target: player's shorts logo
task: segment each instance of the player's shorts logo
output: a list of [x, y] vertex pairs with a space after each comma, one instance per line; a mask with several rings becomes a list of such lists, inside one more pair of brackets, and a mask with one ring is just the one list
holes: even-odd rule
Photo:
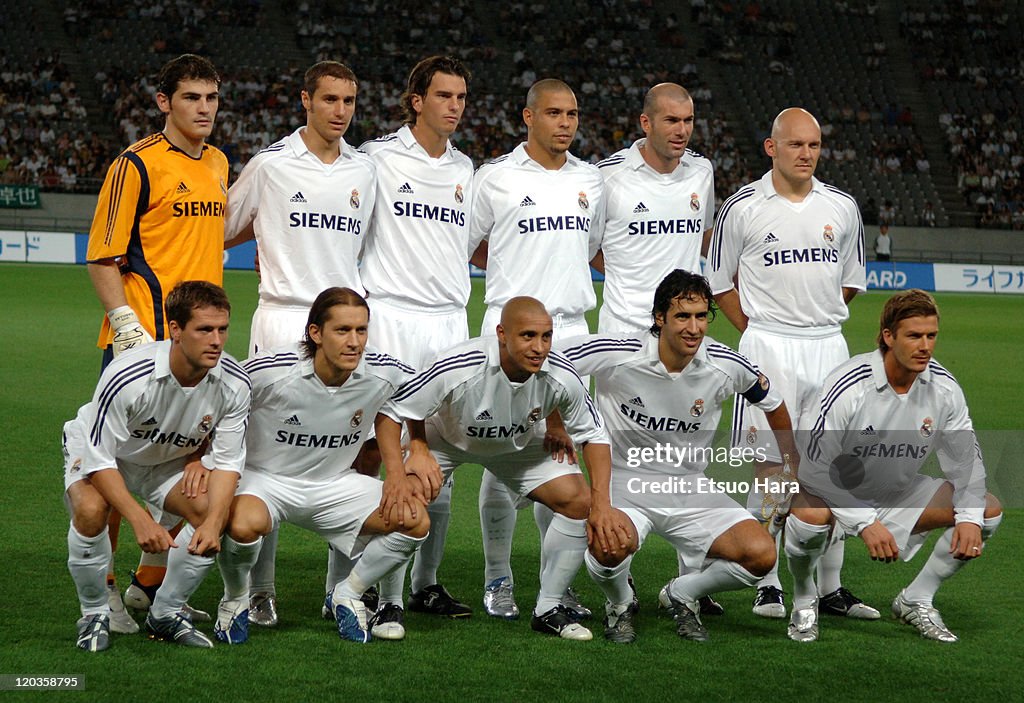
[[692, 193], [690, 199], [690, 206], [692, 211], [696, 212], [700, 210], [700, 202], [699, 197], [697, 193]]
[[755, 445], [757, 441], [757, 428], [754, 426], [750, 426], [747, 433], [746, 440], [749, 445]]
[[350, 206], [354, 209], [358, 209], [360, 206], [359, 193], [357, 189], [352, 189], [350, 197]]
[[461, 184], [457, 184], [455, 187], [455, 191], [454, 196], [456, 202], [460, 204], [464, 203], [464, 197], [463, 188]]
[[585, 192], [581, 191], [578, 197], [578, 203], [581, 208], [585, 210], [589, 210], [589, 202], [587, 196]]
[[70, 473], [74, 474], [80, 471], [82, 462], [81, 458], [76, 458], [70, 468]]
[[541, 418], [541, 407], [535, 407], [529, 414], [527, 419], [527, 423], [532, 426], [538, 422]]
[[701, 417], [704, 411], [704, 399], [699, 398], [694, 401], [694, 405], [690, 408], [690, 412], [691, 416], [696, 417]]
[[212, 428], [213, 419], [211, 415], [204, 415], [204, 416], [198, 426], [198, 431], [202, 434], [206, 434], [210, 432]]
[[834, 235], [832, 225], [826, 224], [823, 231], [823, 236], [824, 240], [830, 243], [834, 242], [835, 237]]
[[923, 421], [920, 429], [920, 433], [924, 438], [928, 438], [932, 436], [933, 432], [933, 421], [931, 417], [926, 417]]
[[356, 410], [352, 417], [350, 421], [350, 426], [353, 428], [359, 427], [362, 421], [364, 412], [362, 408]]

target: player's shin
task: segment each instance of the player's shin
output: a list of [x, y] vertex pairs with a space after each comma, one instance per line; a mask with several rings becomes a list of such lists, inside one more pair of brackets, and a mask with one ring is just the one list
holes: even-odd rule
[[612, 567], [602, 565], [597, 560], [588, 550], [584, 555], [584, 561], [591, 578], [604, 594], [608, 602], [615, 606], [632, 604], [633, 593], [628, 581], [630, 567], [632, 560], [632, 555], [627, 556], [620, 564]]
[[485, 585], [506, 576], [512, 582], [512, 571], [510, 562], [512, 543], [517, 517], [517, 513], [511, 496], [505, 486], [497, 480], [491, 472], [484, 470], [479, 495], [479, 507], [485, 564]]
[[415, 593], [439, 582], [437, 573], [443, 558], [446, 538], [451, 515], [451, 500], [453, 484], [450, 478], [444, 482], [437, 497], [427, 508], [430, 521], [430, 532], [413, 559], [411, 573], [411, 592]]
[[787, 518], [785, 551], [788, 565], [794, 579], [794, 595], [793, 606], [794, 610], [812, 607], [816, 599], [817, 591], [814, 581], [814, 576], [817, 564], [828, 543], [830, 526], [809, 524], [792, 514]]
[[385, 535], [379, 535], [371, 539], [349, 576], [333, 589], [335, 601], [341, 598], [359, 599], [366, 589], [397, 569], [406, 564], [425, 538], [418, 538], [399, 533]]
[[176, 539], [178, 547], [170, 550], [168, 558], [168, 570], [163, 584], [157, 592], [150, 610], [151, 617], [158, 620], [171, 617], [179, 612], [202, 581], [214, 564], [214, 558], [190, 553], [187, 548], [193, 537], [195, 530], [192, 525], [186, 523]]
[[722, 559], [710, 559], [705, 562], [705, 567], [698, 572], [688, 573], [673, 580], [669, 586], [669, 592], [673, 599], [688, 604], [694, 603], [702, 597], [711, 593], [746, 588], [754, 585], [760, 580], [738, 563]]
[[110, 544], [107, 529], [92, 537], [83, 536], [71, 525], [67, 534], [68, 551], [68, 567], [77, 591], [83, 616], [109, 613], [108, 597], [105, 585], [105, 577], [111, 554]]
[[540, 590], [535, 613], [542, 614], [561, 604], [561, 599], [577, 573], [583, 561], [587, 545], [586, 538], [586, 521], [572, 519], [557, 513], [553, 517], [542, 547], [547, 556], [547, 565], [540, 575]]

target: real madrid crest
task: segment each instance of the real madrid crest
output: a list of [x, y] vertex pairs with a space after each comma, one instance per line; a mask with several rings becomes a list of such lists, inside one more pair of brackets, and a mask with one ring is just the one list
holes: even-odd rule
[[585, 210], [589, 209], [589, 202], [586, 193], [580, 190], [578, 198], [578, 203], [581, 208]]
[[691, 416], [696, 417], [701, 417], [704, 411], [704, 400], [701, 398], [697, 398], [694, 402], [693, 406], [690, 408], [690, 412]]
[[933, 421], [931, 417], [926, 417], [923, 421], [920, 429], [920, 433], [923, 437], [928, 438], [932, 436], [933, 432]]
[[76, 473], [81, 470], [82, 458], [76, 458], [71, 467], [70, 470], [71, 473]]
[[541, 418], [541, 407], [535, 407], [529, 414], [527, 419], [527, 423], [532, 426], [538, 422]]
[[750, 426], [747, 433], [746, 440], [749, 445], [754, 445], [757, 441], [757, 428], [754, 426]]
[[824, 240], [830, 243], [834, 242], [835, 237], [834, 235], [832, 225], [826, 224], [823, 231], [823, 236]]
[[352, 417], [350, 421], [350, 426], [353, 428], [357, 428], [361, 424], [363, 417], [363, 409], [360, 408], [356, 410]]
[[463, 188], [461, 184], [457, 184], [455, 187], [455, 192], [454, 197], [457, 203], [462, 204], [464, 200]]
[[205, 434], [209, 433], [212, 428], [212, 415], [204, 415], [204, 416], [198, 426], [198, 430], [201, 434]]
[[359, 193], [357, 189], [352, 189], [350, 197], [350, 206], [354, 209], [358, 209], [360, 206]]
[[690, 199], [690, 208], [695, 212], [700, 210], [700, 204], [699, 197], [697, 193], [692, 193]]

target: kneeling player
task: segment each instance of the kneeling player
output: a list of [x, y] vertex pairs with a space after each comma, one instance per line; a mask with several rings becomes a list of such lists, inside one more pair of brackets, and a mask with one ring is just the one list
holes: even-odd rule
[[[327, 595], [327, 606], [336, 616], [339, 634], [346, 639], [369, 642], [365, 608], [358, 599], [366, 587], [349, 594], [351, 582], [375, 583], [410, 557], [429, 531], [425, 499], [412, 495], [421, 484], [407, 479], [403, 470], [389, 473], [385, 482], [357, 473], [351, 466], [374, 423], [379, 408], [414, 370], [391, 357], [365, 349], [370, 312], [365, 299], [349, 288], [329, 288], [319, 294], [310, 309], [305, 337], [299, 349], [278, 349], [257, 355], [243, 364], [253, 381], [253, 407], [249, 422], [247, 467], [235, 498], [222, 560], [225, 590], [218, 612], [216, 638], [237, 644], [247, 640], [249, 577], [262, 537], [285, 521], [320, 534], [345, 556], [361, 556], [349, 577]], [[380, 511], [383, 495], [389, 496], [389, 512]]]
[[[699, 599], [711, 593], [754, 586], [775, 564], [774, 544], [767, 531], [727, 494], [717, 491], [704, 475], [723, 401], [737, 393], [764, 410], [779, 443], [797, 462], [789, 415], [781, 398], [773, 391], [767, 378], [741, 354], [705, 336], [714, 303], [707, 281], [700, 275], [676, 269], [659, 284], [654, 297], [652, 328], [637, 335], [593, 335], [569, 340], [561, 347], [580, 372], [596, 379], [596, 399], [613, 439], [612, 503], [629, 526], [630, 540], [623, 549], [603, 550], [593, 542], [585, 558], [592, 577], [607, 596], [605, 637], [614, 642], [629, 643], [635, 640], [629, 570], [632, 557], [652, 531], [672, 543], [688, 568], [687, 573], [672, 580], [659, 595], [675, 616], [679, 636], [701, 642], [709, 637], [699, 617]], [[609, 485], [594, 483], [595, 492], [607, 491]]]
[[472, 339], [445, 352], [440, 359], [406, 383], [384, 407], [377, 423], [377, 438], [388, 473], [400, 466], [399, 421], [427, 419], [427, 444], [412, 444], [406, 470], [439, 466], [447, 476], [463, 463], [482, 463], [518, 497], [528, 497], [549, 507], [555, 513], [543, 541], [541, 588], [530, 626], [536, 631], [575, 640], [590, 640], [591, 632], [573, 620], [561, 600], [581, 564], [587, 543], [588, 521], [591, 537], [605, 549], [622, 548], [628, 537], [624, 521], [615, 519], [605, 492], [590, 491], [577, 465], [555, 461], [544, 447], [544, 419], [557, 408], [572, 439], [581, 449], [595, 486], [607, 484], [610, 461], [608, 442], [599, 414], [576, 371], [564, 357], [550, 352], [553, 321], [539, 300], [517, 296], [504, 306], [496, 335]]
[[[105, 579], [111, 549], [107, 534], [107, 516], [113, 507], [129, 522], [144, 553], [169, 552], [167, 576], [146, 617], [146, 627], [151, 636], [188, 646], [213, 647], [212, 642], [194, 627], [182, 608], [213, 564], [245, 457], [244, 432], [251, 399], [249, 378], [235, 360], [223, 352], [231, 308], [223, 289], [207, 282], [188, 281], [176, 285], [165, 300], [170, 340], [145, 345], [117, 356], [103, 371], [92, 402], [81, 408], [76, 419], [64, 424], [65, 499], [72, 516], [68, 537], [68, 565], [78, 593], [83, 618], [78, 621], [78, 648], [96, 652], [109, 647], [110, 615]], [[133, 499], [131, 493], [188, 521], [176, 540]], [[201, 467], [187, 457], [212, 436]], [[197, 489], [205, 481], [206, 493]]]
[[[824, 384], [820, 415], [813, 430], [801, 480], [806, 491], [795, 497], [786, 526], [786, 551], [794, 582], [794, 609], [787, 634], [798, 642], [818, 639], [818, 605], [813, 577], [815, 566], [831, 537], [861, 536], [873, 560], [888, 562], [911, 559], [932, 529], [945, 529], [920, 573], [892, 602], [893, 617], [916, 627], [923, 637], [944, 642], [957, 642], [932, 603], [939, 586], [968, 562], [982, 555], [984, 544], [1000, 524], [1003, 514], [998, 500], [985, 490], [985, 471], [962, 390], [952, 374], [932, 359], [940, 318], [934, 299], [925, 291], [911, 290], [895, 294], [883, 307], [877, 351], [856, 356], [832, 372]], [[946, 480], [923, 475], [918, 471], [934, 451]]]

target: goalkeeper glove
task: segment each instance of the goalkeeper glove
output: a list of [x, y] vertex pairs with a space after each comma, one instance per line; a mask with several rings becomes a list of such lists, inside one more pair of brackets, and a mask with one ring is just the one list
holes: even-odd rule
[[154, 340], [141, 324], [136, 314], [129, 306], [125, 305], [114, 309], [107, 313], [113, 333], [112, 348], [114, 357], [130, 349], [136, 348]]

